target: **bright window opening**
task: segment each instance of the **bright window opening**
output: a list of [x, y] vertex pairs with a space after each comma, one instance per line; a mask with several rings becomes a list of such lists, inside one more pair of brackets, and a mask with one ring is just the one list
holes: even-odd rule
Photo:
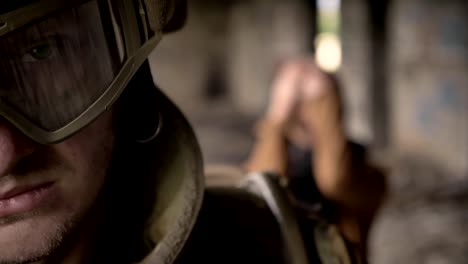
[[316, 39], [316, 61], [319, 67], [328, 72], [335, 72], [339, 70], [342, 62], [341, 41], [339, 36], [340, 32], [340, 0], [317, 0], [318, 12], [318, 33]]

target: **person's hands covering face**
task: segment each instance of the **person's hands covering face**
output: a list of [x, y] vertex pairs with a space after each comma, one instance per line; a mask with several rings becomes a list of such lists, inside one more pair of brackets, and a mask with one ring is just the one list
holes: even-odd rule
[[310, 147], [314, 142], [319, 141], [327, 140], [328, 136], [334, 135], [333, 131], [341, 130], [341, 119], [340, 115], [341, 107], [336, 84], [333, 79], [318, 68], [315, 64], [312, 58], [301, 58], [299, 59], [291, 60], [282, 67], [273, 82], [271, 99], [266, 114], [266, 119], [274, 124], [284, 132], [287, 139], [297, 145]]
[[281, 67], [280, 71], [274, 79], [272, 86], [270, 101], [266, 114], [267, 119], [277, 125], [284, 127], [294, 116], [296, 107], [299, 101], [299, 85], [302, 72], [302, 64], [293, 61], [287, 63]]
[[339, 96], [336, 82], [328, 75], [320, 70], [311, 59], [305, 59], [302, 63], [302, 73], [298, 89], [300, 101], [299, 102], [298, 116], [301, 124], [306, 129], [312, 144], [316, 147], [328, 140], [335, 141], [337, 133], [341, 135], [343, 128], [341, 122], [341, 101]]

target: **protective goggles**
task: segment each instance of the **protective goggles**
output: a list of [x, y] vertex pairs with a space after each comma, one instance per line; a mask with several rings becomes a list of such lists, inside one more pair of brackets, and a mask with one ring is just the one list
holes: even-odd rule
[[69, 137], [94, 120], [116, 100], [137, 70], [160, 40], [162, 35], [161, 17], [163, 7], [157, 4], [165, 1], [124, 0], [66, 0], [14, 0], [0, 5], [0, 114], [33, 140], [45, 144], [55, 143]]

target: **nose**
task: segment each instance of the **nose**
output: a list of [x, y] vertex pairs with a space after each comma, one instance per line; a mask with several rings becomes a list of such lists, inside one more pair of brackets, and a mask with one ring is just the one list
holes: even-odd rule
[[3, 118], [0, 117], [0, 177], [8, 175], [18, 162], [29, 155], [33, 153], [37, 145], [34, 141], [29, 138], [22, 133], [11, 124]]

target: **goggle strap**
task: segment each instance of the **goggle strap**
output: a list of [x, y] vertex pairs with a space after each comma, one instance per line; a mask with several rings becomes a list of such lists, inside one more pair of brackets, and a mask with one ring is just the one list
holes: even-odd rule
[[124, 40], [127, 57], [132, 57], [135, 53], [141, 46], [141, 39], [140, 32], [134, 29], [140, 28], [137, 18], [136, 13], [137, 10], [132, 1], [126, 0], [119, 0], [115, 1], [117, 9], [121, 23], [120, 24], [122, 28], [122, 32]]

